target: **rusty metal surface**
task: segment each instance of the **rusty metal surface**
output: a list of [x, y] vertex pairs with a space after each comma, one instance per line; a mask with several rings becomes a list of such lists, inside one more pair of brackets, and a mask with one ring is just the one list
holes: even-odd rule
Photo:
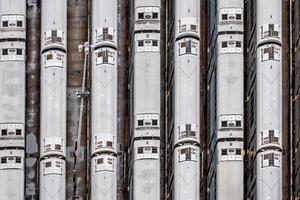
[[254, 33], [252, 34], [245, 34], [245, 47], [244, 52], [248, 53], [244, 58], [245, 66], [244, 70], [245, 78], [245, 103], [244, 107], [245, 111], [245, 115], [244, 119], [245, 123], [244, 135], [245, 141], [244, 145], [245, 151], [244, 161], [245, 171], [245, 180], [244, 184], [245, 194], [245, 199], [256, 199], [256, 186], [255, 188], [256, 180], [256, 160], [254, 156], [247, 153], [256, 151], [256, 112], [255, 98], [256, 100], [256, 0], [251, 0], [246, 2], [245, 9], [246, 14], [245, 17], [245, 33]]
[[165, 115], [165, 122], [164, 120], [165, 128], [165, 172], [164, 176], [165, 178], [165, 199], [172, 199], [173, 193], [172, 188], [173, 190], [173, 180], [174, 176], [173, 163], [173, 132], [172, 130], [174, 126], [174, 118], [172, 114], [172, 110], [174, 105], [173, 96], [174, 88], [173, 90], [174, 84], [174, 37], [174, 26], [175, 16], [174, 11], [175, 13], [174, 5], [172, 0], [167, 0], [166, 3], [166, 13], [165, 11], [167, 25], [166, 23], [167, 34], [165, 41], [167, 47], [166, 52], [166, 67], [165, 72], [166, 70], [165, 91], [166, 103], [167, 109]]
[[128, 199], [127, 188], [127, 183], [126, 163], [126, 155], [128, 144], [128, 133], [129, 129], [128, 112], [128, 99], [129, 95], [128, 88], [128, 73], [129, 67], [128, 62], [129, 32], [128, 34], [129, 20], [129, 14], [128, 12], [129, 8], [129, 4], [128, 0], [118, 0], [118, 127], [118, 134], [117, 138], [118, 142], [118, 188], [117, 200], [124, 200]]
[[293, 145], [293, 174], [292, 172], [293, 178], [293, 187], [292, 185], [293, 192], [292, 196], [294, 197], [300, 198], [300, 158], [299, 154], [300, 148], [300, 97], [299, 99], [300, 91], [300, 39], [300, 1], [294, 1], [293, 4], [293, 51], [294, 49], [293, 56], [293, 97]]
[[27, 0], [27, 34], [26, 33], [27, 40], [27, 56], [26, 79], [26, 146], [25, 159], [26, 165], [25, 188], [25, 192], [26, 200], [38, 200], [38, 193], [39, 189], [38, 184], [38, 170], [39, 148], [38, 142], [39, 142], [39, 116], [40, 92], [39, 93], [40, 66], [40, 9], [38, 3], [38, 1]]
[[67, 199], [71, 200], [76, 189], [77, 198], [82, 200], [86, 199], [87, 189], [87, 140], [86, 136], [87, 130], [86, 105], [85, 107], [83, 116], [80, 147], [80, 153], [79, 160], [77, 160], [78, 166], [78, 175], [75, 184], [73, 178], [75, 144], [77, 137], [77, 133], [79, 122], [80, 99], [77, 97], [76, 92], [80, 91], [82, 83], [84, 62], [84, 54], [78, 52], [78, 45], [82, 44], [88, 40], [88, 0], [68, 0], [68, 26], [67, 45], [68, 66], [67, 97], [67, 155], [66, 159], [67, 163], [67, 192]]
[[201, 142], [201, 146], [204, 147], [203, 150], [206, 148], [207, 152], [203, 152], [205, 160], [204, 159], [203, 165], [206, 165], [206, 174], [201, 175], [201, 177], [205, 176], [206, 182], [201, 184], [207, 185], [207, 189], [211, 192], [202, 192], [201, 195], [206, 195], [207, 199], [216, 199], [216, 164], [215, 166], [217, 156], [216, 149], [216, 133], [215, 129], [216, 125], [216, 90], [217, 86], [216, 79], [217, 78], [216, 71], [216, 63], [217, 65], [216, 56], [217, 32], [216, 26], [217, 28], [217, 9], [216, 0], [212, 1], [206, 0], [207, 12], [207, 24], [206, 28], [208, 33], [206, 36], [207, 48], [206, 54], [207, 52], [206, 77], [206, 88], [207, 97], [206, 101], [209, 102], [206, 106], [206, 110], [207, 114], [206, 119], [207, 120], [206, 127], [206, 132], [202, 133], [207, 135], [205, 136], [201, 135], [201, 139], [205, 140]]
[[207, 0], [201, 0], [200, 18], [200, 39], [201, 37], [200, 44], [200, 67], [201, 65], [200, 74], [200, 117], [199, 115], [200, 123], [200, 146], [202, 154], [202, 163], [200, 163], [200, 189], [199, 187], [200, 193], [200, 199], [207, 199], [207, 157], [206, 153], [207, 151], [207, 124], [207, 98], [206, 99], [207, 91], [207, 82], [206, 78], [207, 72], [207, 36], [208, 32], [207, 25]]
[[282, 64], [282, 95], [283, 99], [282, 103], [283, 103], [282, 130], [283, 157], [282, 159], [283, 169], [282, 173], [283, 181], [283, 195], [282, 200], [289, 200], [291, 196], [290, 191], [290, 151], [290, 93], [290, 37], [290, 19], [289, 12], [290, 0], [282, 0], [283, 5], [282, 10], [283, 27], [282, 28], [282, 58], [284, 58]]

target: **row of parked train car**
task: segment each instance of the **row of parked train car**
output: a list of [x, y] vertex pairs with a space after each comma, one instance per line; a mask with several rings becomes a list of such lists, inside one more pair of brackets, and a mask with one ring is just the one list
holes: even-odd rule
[[[130, 75], [131, 116], [130, 141], [130, 168], [129, 181], [130, 199], [139, 200], [159, 200], [161, 195], [160, 177], [163, 152], [161, 148], [162, 131], [161, 100], [161, 0], [133, 0], [132, 61]], [[224, 200], [243, 200], [244, 166], [243, 162], [244, 142], [244, 78], [244, 0], [218, 0], [217, 9], [217, 84], [216, 133], [217, 165], [216, 169], [217, 191], [216, 198]], [[201, 163], [200, 128], [200, 2], [196, 0], [174, 0], [175, 13], [173, 33], [174, 37], [174, 83], [172, 99], [173, 103], [172, 154], [174, 177], [171, 198], [177, 200], [195, 200], [200, 198], [200, 167]], [[92, 0], [92, 37], [90, 46], [92, 66], [91, 109], [90, 175], [91, 181], [90, 199], [117, 200], [117, 120], [118, 47], [117, 0]], [[66, 198], [66, 110], [67, 66], [67, 0], [41, 0], [41, 102], [40, 157], [40, 200], [62, 200]], [[26, 36], [26, 0], [0, 0], [0, 92], [0, 196], [7, 200], [24, 199], [25, 104]], [[281, 1], [266, 0], [257, 2], [257, 116], [257, 149], [256, 153], [257, 189], [257, 200], [281, 199], [282, 177], [281, 166], [282, 98], [281, 83], [282, 79], [281, 44]]]
[[[217, 59], [217, 67], [216, 71], [217, 77], [216, 92], [217, 100], [216, 105], [217, 120], [216, 135], [217, 141], [214, 147], [217, 151], [216, 184], [216, 199], [230, 200], [244, 198], [244, 177], [244, 156], [246, 151], [244, 149], [244, 103], [245, 99], [244, 94], [244, 56], [245, 52], [244, 43], [244, 1], [240, 0], [231, 1], [217, 0], [217, 41], [216, 45]], [[273, 199], [282, 200], [282, 135], [282, 58], [281, 54], [282, 34], [282, 2], [279, 0], [267, 0], [265, 1], [256, 1], [257, 18], [256, 25], [256, 63], [252, 66], [256, 68], [256, 127], [254, 139], [256, 140], [254, 159], [254, 169], [256, 176], [256, 192], [255, 196], [257, 200]]]
[[[67, 70], [67, 0], [41, 0], [41, 99], [40, 158], [39, 189], [40, 199], [47, 200], [61, 200], [66, 199], [66, 96]], [[117, 119], [117, 0], [108, 1], [100, 0], [93, 0], [93, 23], [92, 27], [93, 37], [91, 46], [92, 52], [92, 100], [93, 104], [92, 113], [91, 162], [91, 190], [90, 195], [91, 199], [116, 199], [117, 193], [116, 185], [117, 179], [116, 135]], [[25, 133], [25, 81], [26, 59], [25, 51], [26, 37], [26, 0], [0, 0], [0, 14], [1, 20], [0, 35], [1, 55], [0, 68], [1, 72], [0, 79], [1, 96], [0, 101], [0, 151], [1, 161], [0, 166], [1, 188], [0, 193], [1, 199], [10, 200], [24, 199], [24, 177], [25, 171], [24, 167]]]

